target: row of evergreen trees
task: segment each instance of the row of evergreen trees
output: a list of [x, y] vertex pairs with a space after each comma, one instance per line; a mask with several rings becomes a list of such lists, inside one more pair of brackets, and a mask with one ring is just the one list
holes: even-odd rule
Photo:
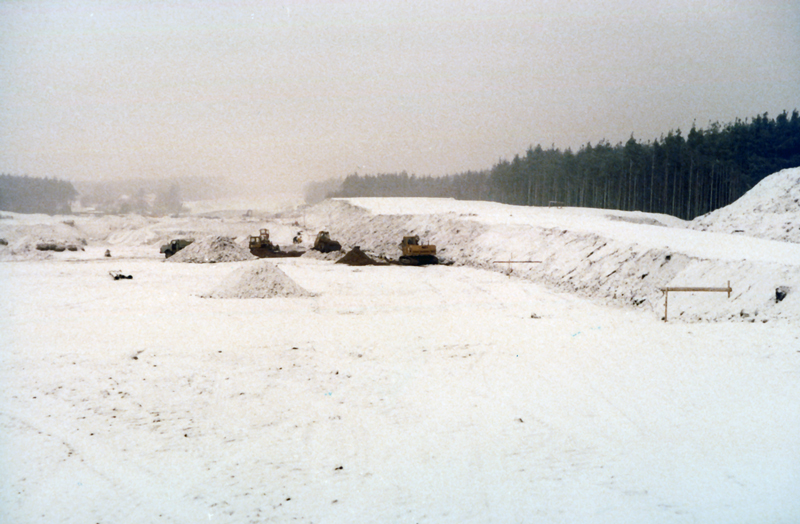
[[104, 181], [84, 183], [80, 194], [71, 182], [57, 179], [1, 174], [0, 179], [0, 210], [22, 213], [66, 214], [72, 213], [72, 204], [79, 200], [82, 207], [91, 207], [101, 212], [121, 214], [134, 213], [150, 215], [158, 215], [179, 213], [185, 210], [178, 183], [170, 180], [140, 180], [117, 182]]
[[185, 207], [183, 203], [181, 185], [168, 179], [128, 179], [126, 180], [79, 182], [78, 187], [80, 194], [79, 200], [81, 207], [93, 209], [100, 213], [155, 215], [176, 214], [185, 211]]
[[71, 212], [71, 202], [75, 200], [78, 194], [71, 182], [49, 178], [37, 178], [26, 176], [15, 176], [7, 174], [0, 174], [0, 210], [23, 213], [63, 214]]
[[624, 144], [612, 145], [605, 141], [581, 147], [577, 152], [537, 146], [510, 161], [502, 160], [488, 170], [441, 177], [418, 177], [404, 173], [360, 176], [356, 173], [345, 178], [339, 190], [329, 194], [336, 197], [377, 196], [421, 196], [494, 201], [511, 204], [545, 206], [555, 203], [568, 206], [591, 207], [664, 213], [686, 219], [690, 219], [731, 203], [765, 177], [784, 168], [800, 166], [800, 115], [795, 109], [790, 116], [785, 111], [773, 120], [765, 113], [750, 120], [738, 120], [725, 126], [715, 123], [705, 130], [693, 127], [685, 138], [679, 129], [651, 142], [641, 143], [632, 137]]

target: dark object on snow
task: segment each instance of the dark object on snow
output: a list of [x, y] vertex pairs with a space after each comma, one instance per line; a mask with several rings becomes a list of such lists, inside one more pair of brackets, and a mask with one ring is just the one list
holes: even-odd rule
[[8, 241], [6, 239], [2, 238], [0, 238], [0, 245], [8, 246]]
[[775, 293], [776, 303], [781, 302], [788, 294], [790, 290], [790, 287], [786, 286], [781, 286], [777, 288], [776, 289]]
[[341, 250], [341, 244], [337, 241], [331, 239], [328, 231], [320, 231], [317, 236], [314, 243], [312, 249], [319, 251], [323, 253], [327, 253]]
[[173, 239], [168, 243], [161, 246], [160, 251], [161, 253], [165, 254], [165, 258], [169, 258], [176, 253], [194, 242], [194, 239]]
[[[73, 244], [64, 245], [59, 243], [49, 242], [44, 242], [42, 243], [36, 243], [36, 250], [43, 251], [48, 251], [63, 252], [67, 250], [72, 251], [84, 250]], [[110, 256], [110, 253], [107, 252], [106, 256]]]
[[338, 264], [344, 264], [352, 266], [383, 265], [387, 265], [384, 263], [378, 262], [368, 256], [357, 246], [340, 259], [335, 262]]
[[120, 271], [116, 270], [114, 271], [109, 271], [109, 273], [112, 277], [114, 280], [133, 279], [132, 275], [125, 275]]

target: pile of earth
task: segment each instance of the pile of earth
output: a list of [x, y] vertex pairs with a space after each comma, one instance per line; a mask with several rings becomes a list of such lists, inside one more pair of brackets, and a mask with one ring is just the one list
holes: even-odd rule
[[194, 242], [176, 253], [167, 259], [167, 261], [175, 262], [196, 263], [207, 263], [230, 262], [253, 260], [257, 258], [250, 253], [248, 249], [235, 243], [235, 239], [227, 236], [210, 236]]
[[338, 264], [344, 264], [352, 266], [381, 265], [386, 265], [386, 263], [374, 260], [356, 246], [340, 259], [335, 262]]
[[755, 237], [794, 243], [800, 243], [800, 168], [792, 168], [780, 171], [763, 179], [744, 195], [731, 204], [695, 219], [690, 223], [689, 227], [697, 230], [747, 235]]
[[284, 297], [310, 297], [315, 295], [297, 284], [278, 267], [268, 261], [262, 261], [254, 265], [242, 268], [232, 273], [216, 288], [210, 292], [200, 296], [204, 298], [261, 298]]

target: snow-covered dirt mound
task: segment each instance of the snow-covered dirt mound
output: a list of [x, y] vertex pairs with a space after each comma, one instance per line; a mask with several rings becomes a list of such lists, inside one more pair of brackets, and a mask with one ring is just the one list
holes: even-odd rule
[[690, 227], [697, 230], [740, 234], [787, 242], [800, 243], [800, 168], [784, 169], [764, 179], [739, 199], [727, 206], [697, 218], [690, 223]]
[[261, 298], [284, 297], [309, 297], [315, 295], [300, 286], [295, 282], [279, 268], [270, 262], [262, 261], [251, 267], [245, 267], [235, 271], [224, 280], [217, 288], [201, 297], [206, 298]]
[[81, 250], [87, 245], [86, 236], [75, 225], [71, 220], [60, 220], [53, 217], [45, 217], [42, 223], [30, 223], [31, 220], [36, 220], [36, 215], [27, 216], [14, 214], [0, 222], [0, 237], [4, 240], [5, 244], [0, 243], [0, 255], [13, 258], [45, 258], [52, 252], [76, 251]]
[[234, 262], [239, 261], [254, 260], [258, 258], [251, 254], [248, 249], [237, 244], [233, 238], [222, 236], [212, 236], [197, 240], [174, 255], [167, 259], [167, 261], [174, 262], [203, 263]]

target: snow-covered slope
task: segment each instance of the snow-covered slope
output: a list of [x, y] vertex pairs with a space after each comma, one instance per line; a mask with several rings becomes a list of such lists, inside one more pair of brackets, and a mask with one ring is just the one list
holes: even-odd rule
[[776, 173], [764, 179], [744, 195], [730, 205], [694, 219], [688, 226], [693, 229], [743, 235], [795, 243], [800, 243], [800, 168], [791, 168]]
[[[324, 202], [307, 211], [304, 219], [322, 229], [328, 229], [335, 238], [349, 245], [356, 245], [378, 256], [396, 258], [399, 253], [398, 242], [405, 234], [418, 234], [423, 241], [437, 245], [440, 257], [459, 264], [501, 271], [546, 284], [552, 288], [598, 299], [604, 302], [645, 308], [662, 316], [664, 298], [661, 289], [667, 287], [726, 287], [729, 281], [734, 292], [729, 300], [724, 294], [673, 295], [670, 317], [691, 320], [741, 319], [759, 321], [777, 318], [800, 318], [800, 300], [794, 291], [781, 302], [776, 302], [776, 288], [784, 287], [800, 291], [800, 246], [790, 243], [685, 229], [685, 222], [667, 216], [592, 209], [519, 207], [485, 202], [467, 202], [443, 199], [348, 199]], [[498, 261], [518, 261], [506, 265]]]

